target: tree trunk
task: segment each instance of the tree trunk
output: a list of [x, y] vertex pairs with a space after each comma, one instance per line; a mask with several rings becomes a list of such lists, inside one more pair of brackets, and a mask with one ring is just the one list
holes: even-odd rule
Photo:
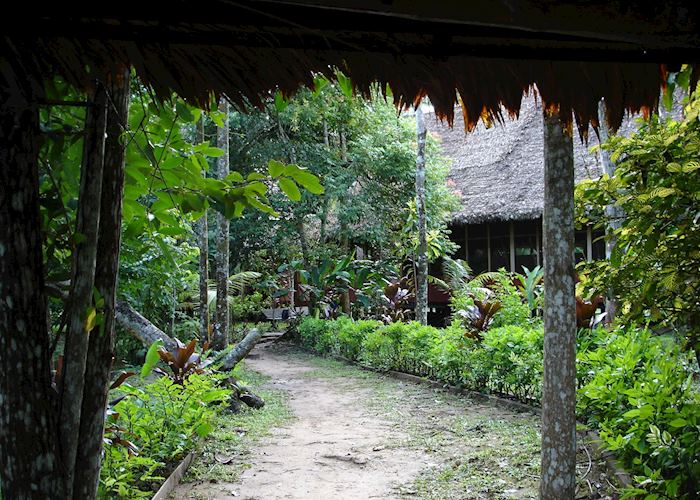
[[[32, 90], [23, 89], [11, 95], [4, 89], [27, 84], [27, 79], [16, 73], [11, 61], [2, 67], [0, 77], [0, 125], [0, 246], [0, 400], [2, 404], [0, 415], [0, 470], [3, 498], [63, 498], [63, 487], [59, 455], [55, 394], [51, 387], [51, 380], [46, 298], [44, 279], [39, 193], [38, 161], [39, 147], [39, 115]], [[28, 95], [17, 95], [24, 91]]]
[[[605, 206], [604, 212], [606, 217], [605, 238], [606, 248], [605, 246], [606, 259], [609, 260], [613, 249], [616, 243], [616, 238], [614, 231], [620, 228], [624, 214], [620, 208], [613, 204]], [[606, 113], [605, 104], [601, 99], [598, 104], [599, 133], [601, 145], [609, 140], [609, 134], [605, 117]], [[609, 290], [605, 305], [606, 311], [606, 319], [609, 323], [613, 320], [619, 308], [619, 303], [614, 298], [614, 290]], [[615, 174], [615, 166], [610, 157], [609, 151], [601, 148], [600, 151], [603, 169], [603, 172], [612, 178]]]
[[244, 359], [255, 346], [262, 337], [262, 332], [255, 328], [250, 330], [248, 334], [237, 344], [235, 348], [228, 353], [221, 361], [221, 371], [231, 371], [240, 361]]
[[154, 325], [147, 319], [134, 309], [125, 301], [117, 300], [116, 305], [115, 318], [117, 323], [140, 341], [147, 347], [159, 340], [163, 341], [165, 349], [169, 351], [174, 351], [177, 346], [176, 342], [161, 330]]
[[417, 152], [415, 181], [416, 189], [416, 209], [418, 225], [419, 243], [417, 255], [416, 290], [416, 306], [415, 313], [417, 321], [424, 325], [427, 325], [428, 307], [428, 288], [427, 229], [425, 201], [425, 158], [426, 128], [423, 113], [420, 104], [416, 108], [417, 138]]
[[[216, 310], [212, 338], [212, 348], [216, 350], [223, 350], [228, 344], [229, 314], [228, 301], [229, 249], [229, 221], [224, 214], [218, 213], [217, 218], [218, 223], [217, 240], [217, 248], [215, 278], [217, 287]], [[229, 116], [229, 103], [223, 97], [219, 104], [219, 111], [224, 114], [224, 127], [217, 129], [217, 146], [224, 150], [224, 154], [218, 160], [218, 178], [223, 179], [229, 174], [229, 127], [228, 122]]]
[[[348, 162], [348, 157], [347, 138], [344, 130], [341, 129], [339, 133], [341, 159], [346, 166]], [[341, 222], [341, 245], [347, 254], [350, 252], [349, 229], [346, 222]], [[349, 291], [347, 290], [341, 293], [341, 309], [344, 314], [351, 315], [351, 304]], [[343, 197], [345, 202], [349, 202], [347, 199], [349, 194], [346, 192]]]
[[[203, 341], [209, 340], [210, 333], [209, 328], [208, 291], [209, 261], [208, 220], [208, 215], [206, 210], [199, 220], [197, 226], [199, 246], [199, 300], [200, 322], [200, 335]], [[197, 136], [197, 143], [204, 143], [204, 117], [202, 117], [198, 125]]]
[[81, 236], [74, 250], [68, 325], [65, 341], [60, 413], [61, 447], [65, 471], [66, 489], [66, 498], [72, 498], [77, 451], [80, 445], [79, 436], [90, 328], [90, 314], [95, 314], [93, 307], [93, 290], [95, 283], [95, 276], [104, 158], [107, 102], [105, 88], [99, 83], [90, 96], [85, 123], [85, 132], [81, 170], [81, 181], [77, 213], [76, 234]]
[[308, 244], [305, 231], [304, 224], [302, 216], [298, 216], [296, 223], [296, 227], [299, 238], [300, 245], [302, 253], [302, 257], [305, 264], [309, 262], [309, 255]]
[[575, 414], [576, 392], [575, 342], [576, 332], [574, 274], [574, 185], [573, 144], [571, 136], [564, 131], [558, 111], [549, 114], [545, 110], [544, 127], [545, 197], [543, 222], [544, 240], [544, 281], [545, 297], [544, 320], [545, 335], [544, 342], [544, 373], [542, 397], [542, 456], [540, 493], [541, 499], [554, 499], [575, 498], [576, 427]]
[[98, 488], [104, 429], [105, 416], [114, 350], [115, 309], [120, 245], [124, 172], [125, 142], [121, 140], [122, 132], [128, 125], [128, 115], [130, 75], [126, 70], [108, 86], [108, 107], [101, 200], [99, 234], [96, 262], [95, 287], [104, 300], [103, 323], [89, 335], [88, 357], [85, 373], [85, 384], [81, 414], [79, 443], [73, 491], [74, 498], [95, 498]]

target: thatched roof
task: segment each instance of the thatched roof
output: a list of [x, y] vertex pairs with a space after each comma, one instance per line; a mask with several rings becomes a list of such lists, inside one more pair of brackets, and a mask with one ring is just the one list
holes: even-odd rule
[[[544, 160], [543, 117], [541, 103], [532, 96], [524, 97], [518, 119], [495, 125], [487, 129], [482, 122], [471, 132], [467, 134], [459, 127], [461, 118], [457, 116], [454, 130], [434, 119], [427, 121], [428, 130], [440, 140], [443, 153], [452, 162], [448, 179], [449, 185], [461, 197], [460, 210], [454, 214], [453, 221], [463, 223], [477, 223], [500, 220], [534, 219], [542, 215], [544, 203]], [[595, 134], [591, 134], [587, 145], [574, 138], [574, 154], [575, 178], [577, 182], [586, 178], [597, 178], [602, 174], [601, 154], [590, 152], [590, 148], [600, 143]], [[618, 132], [627, 135], [636, 128], [635, 116], [627, 116]]]
[[682, 63], [699, 61], [700, 21], [697, 3], [680, 0], [661, 2], [605, 1], [477, 0], [466, 5], [462, 0], [431, 1], [341, 0], [234, 1], [230, 0], [178, 0], [166, 3], [125, 0], [118, 2], [88, 2], [18, 3], [4, 14], [4, 32], [0, 40], [0, 94], [37, 92], [35, 84], [54, 72], [82, 87], [123, 67], [132, 66], [157, 95], [167, 98], [173, 90], [190, 101], [206, 102], [211, 94], [226, 94], [233, 102], [256, 102], [271, 89], [279, 88], [288, 93], [312, 82], [311, 72], [331, 73], [334, 65], [350, 76], [358, 91], [366, 93], [373, 81], [390, 84], [396, 104], [407, 105], [428, 94], [439, 115], [452, 120], [457, 93], [463, 97], [467, 128], [473, 127], [481, 115], [499, 119], [503, 113], [518, 114], [522, 92], [536, 83], [546, 104], [561, 107], [563, 116], [574, 115], [585, 131], [596, 119], [596, 105], [601, 96], [607, 99], [611, 127], [620, 125], [624, 111], [655, 107], [666, 70]]

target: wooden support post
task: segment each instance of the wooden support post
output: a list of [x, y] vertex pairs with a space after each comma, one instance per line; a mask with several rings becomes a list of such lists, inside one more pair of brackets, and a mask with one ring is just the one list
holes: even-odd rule
[[574, 176], [572, 137], [564, 130], [558, 112], [549, 113], [545, 111], [544, 126], [545, 197], [544, 206], [544, 274], [545, 296], [544, 321], [545, 332], [544, 347], [544, 374], [542, 400], [542, 441], [540, 497], [545, 500], [574, 498], [575, 488], [576, 440], [576, 426], [575, 413], [576, 391], [575, 341], [576, 333], [574, 276]]

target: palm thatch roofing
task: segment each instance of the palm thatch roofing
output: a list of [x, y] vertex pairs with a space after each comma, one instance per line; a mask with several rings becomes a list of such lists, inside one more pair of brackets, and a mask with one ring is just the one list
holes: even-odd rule
[[[451, 163], [447, 183], [460, 199], [460, 209], [453, 214], [453, 223], [472, 224], [496, 221], [535, 219], [542, 216], [544, 204], [544, 146], [542, 102], [532, 93], [523, 98], [518, 120], [508, 120], [487, 128], [482, 122], [467, 134], [460, 127], [463, 117], [456, 115], [454, 129], [435, 119], [426, 119], [428, 131], [440, 141], [442, 153]], [[593, 147], [599, 145], [599, 139], [591, 129], [588, 143], [574, 139], [574, 157], [575, 181], [598, 178], [603, 172], [602, 159], [599, 151]], [[627, 137], [637, 130], [640, 116], [627, 114], [617, 132]], [[682, 111], [682, 92], [677, 92], [674, 108], [670, 114], [678, 119]]]
[[635, 112], [656, 107], [666, 71], [700, 60], [700, 16], [697, 2], [674, 0], [663, 2], [548, 0], [475, 0], [467, 5], [461, 0], [438, 2], [399, 0], [178, 0], [166, 3], [125, 0], [118, 2], [56, 2], [37, 5], [31, 2], [15, 4], [4, 16], [3, 35], [0, 39], [0, 90], [5, 101], [17, 95], [38, 95], [42, 80], [53, 73], [87, 89], [95, 79], [105, 79], [125, 67], [134, 67], [144, 83], [165, 100], [172, 92], [197, 103], [209, 102], [211, 94], [225, 95], [235, 103], [258, 102], [273, 88], [291, 94], [301, 85], [311, 85], [313, 71], [333, 76], [333, 66], [350, 76], [357, 92], [368, 93], [374, 81], [390, 85], [397, 105], [408, 106], [427, 94], [440, 117], [452, 120], [458, 92], [462, 99], [466, 128], [473, 128], [481, 116], [499, 120], [505, 114], [518, 115], [522, 93], [535, 83], [546, 105], [561, 109], [563, 117], [575, 117], [583, 132], [596, 123], [596, 104], [602, 96], [608, 101], [608, 125], [617, 129], [626, 110]]

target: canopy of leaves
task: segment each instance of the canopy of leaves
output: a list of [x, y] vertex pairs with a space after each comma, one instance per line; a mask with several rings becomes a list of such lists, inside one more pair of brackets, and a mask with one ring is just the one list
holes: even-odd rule
[[[617, 240], [609, 260], [583, 265], [590, 279], [585, 283], [588, 289], [603, 295], [610, 290], [622, 303], [623, 319], [650, 321], [658, 325], [667, 325], [689, 330], [689, 340], [697, 348], [700, 314], [700, 92], [696, 91], [690, 96], [682, 121], [662, 120], [655, 116], [630, 138], [614, 137], [603, 147], [609, 150], [617, 168], [614, 177], [604, 176], [598, 180], [580, 184], [577, 188], [578, 213], [590, 213], [589, 207], [613, 204], [621, 208], [624, 214], [620, 221], [620, 227], [614, 233]], [[597, 222], [601, 225], [609, 223], [604, 216]]]

